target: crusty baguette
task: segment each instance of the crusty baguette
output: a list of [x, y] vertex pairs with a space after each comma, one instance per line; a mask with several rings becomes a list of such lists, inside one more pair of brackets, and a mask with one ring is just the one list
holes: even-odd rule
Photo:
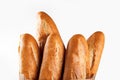
[[19, 71], [20, 77], [19, 75], [19, 80], [37, 80], [39, 67], [39, 50], [38, 45], [36, 41], [32, 35], [25, 33], [27, 34], [22, 34], [20, 37], [20, 43], [18, 49], [19, 54], [20, 58], [20, 66], [18, 67], [20, 67]]
[[55, 33], [53, 34], [58, 34], [59, 36], [59, 32], [56, 26], [56, 25], [50, 16], [46, 13], [41, 11], [42, 12], [38, 12], [38, 18], [37, 16], [38, 20], [37, 31], [37, 37], [38, 41], [37, 39], [38, 43], [38, 44], [41, 48], [43, 50], [46, 40], [48, 36], [49, 35]]
[[41, 11], [42, 12], [38, 12], [38, 17], [37, 15], [38, 20], [37, 31], [36, 30], [37, 36], [36, 35], [37, 39], [37, 40], [40, 52], [40, 67], [41, 69], [41, 65], [43, 56], [43, 52], [44, 48], [47, 38], [50, 34], [56, 34], [60, 36], [59, 32], [56, 25], [50, 16], [46, 13]]
[[63, 80], [85, 80], [86, 78], [86, 56], [88, 53], [88, 47], [87, 42], [84, 37], [85, 36], [79, 35], [81, 34], [77, 34], [75, 35], [69, 40], [66, 53], [65, 60], [65, 66], [64, 71]]
[[43, 53], [43, 57], [40, 73], [39, 80], [61, 80], [62, 73], [62, 69], [64, 56], [64, 46], [60, 37], [59, 36], [59, 35], [54, 34], [50, 34], [48, 37], [46, 42], [45, 45]]
[[104, 46], [104, 36], [103, 32], [99, 31], [98, 31], [94, 33], [88, 38], [87, 42], [88, 44], [89, 56], [88, 54], [89, 60], [88, 59], [87, 64], [89, 64], [89, 67], [87, 67], [87, 78], [91, 78], [96, 75], [100, 61], [102, 53]]

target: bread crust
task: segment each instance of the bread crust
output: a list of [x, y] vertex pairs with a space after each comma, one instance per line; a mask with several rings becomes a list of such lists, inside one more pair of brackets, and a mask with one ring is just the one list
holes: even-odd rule
[[18, 51], [20, 59], [20, 65], [19, 68], [20, 66], [19, 73], [20, 75], [19, 80], [36, 80], [38, 76], [39, 64], [39, 50], [38, 45], [36, 41], [32, 35], [25, 33], [27, 34], [22, 34], [20, 37], [20, 41], [18, 49]]
[[44, 47], [46, 43], [48, 36], [52, 34], [57, 34], [59, 37], [60, 35], [56, 25], [50, 16], [46, 13], [42, 11], [40, 12], [38, 12], [37, 16], [38, 20], [37, 31], [36, 30], [37, 34], [37, 37], [36, 35], [37, 39], [37, 40], [40, 52], [40, 67], [41, 69], [41, 65], [43, 58], [42, 60], [43, 56], [43, 53]]
[[88, 65], [89, 63], [89, 67], [87, 67], [87, 73], [86, 71], [87, 75], [87, 78], [91, 78], [96, 75], [100, 61], [102, 53], [104, 46], [105, 36], [104, 38], [104, 33], [100, 31], [97, 31], [91, 35], [88, 39], [87, 41], [88, 45], [89, 55], [88, 54], [89, 60], [87, 62]]
[[62, 73], [62, 69], [64, 57], [64, 46], [60, 37], [59, 36], [59, 35], [54, 34], [50, 34], [48, 37], [46, 42], [45, 45], [43, 53], [43, 57], [40, 73], [39, 80], [61, 80]]
[[81, 34], [77, 34], [75, 35], [69, 40], [66, 53], [65, 60], [65, 66], [64, 71], [63, 80], [85, 80], [86, 78], [86, 56], [88, 53], [88, 49], [87, 42], [84, 37], [85, 36], [79, 35]]
[[50, 16], [46, 13], [42, 11], [40, 12], [38, 12], [38, 17], [37, 15], [38, 20], [37, 31], [37, 37], [38, 45], [42, 47], [42, 50], [44, 46], [47, 38], [49, 36], [47, 35], [54, 34], [58, 34], [59, 36], [59, 32], [56, 25]]

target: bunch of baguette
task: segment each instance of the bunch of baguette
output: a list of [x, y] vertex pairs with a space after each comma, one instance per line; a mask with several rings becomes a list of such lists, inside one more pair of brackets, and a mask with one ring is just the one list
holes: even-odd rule
[[54, 22], [50, 16], [44, 12], [39, 12], [38, 15], [39, 22], [37, 28], [37, 38], [35, 39], [32, 35], [28, 33], [22, 34], [20, 35], [20, 39], [19, 44], [18, 51], [20, 59], [19, 70], [19, 80], [95, 80], [95, 76], [96, 76], [100, 61], [104, 45], [104, 33], [100, 31], [97, 31], [92, 34], [86, 41], [85, 37], [81, 34], [74, 34], [70, 39], [68, 42], [67, 48], [66, 49], [60, 35], [55, 23]]

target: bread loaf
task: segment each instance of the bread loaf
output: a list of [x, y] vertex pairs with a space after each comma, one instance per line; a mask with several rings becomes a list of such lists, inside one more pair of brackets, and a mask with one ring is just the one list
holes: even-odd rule
[[88, 54], [89, 60], [88, 59], [87, 64], [89, 64], [89, 67], [87, 67], [87, 73], [86, 71], [87, 75], [87, 78], [91, 78], [96, 75], [100, 61], [102, 53], [104, 46], [104, 33], [100, 31], [97, 31], [91, 35], [88, 39], [87, 41], [88, 45], [89, 55]]
[[62, 42], [60, 37], [59, 36], [59, 35], [54, 34], [50, 34], [48, 37], [46, 42], [45, 45], [43, 53], [43, 57], [40, 73], [39, 80], [61, 80], [62, 73], [62, 69], [64, 56], [64, 46]]
[[38, 45], [36, 41], [32, 35], [25, 33], [27, 34], [22, 34], [20, 37], [20, 42], [18, 50], [20, 59], [19, 73], [20, 75], [19, 80], [37, 80], [38, 76], [38, 71], [39, 73], [38, 69], [39, 71], [39, 50]]
[[65, 60], [65, 66], [64, 71], [63, 80], [85, 80], [86, 78], [86, 56], [88, 53], [88, 49], [87, 42], [84, 37], [85, 36], [79, 35], [81, 34], [77, 34], [75, 35], [69, 40], [66, 53]]

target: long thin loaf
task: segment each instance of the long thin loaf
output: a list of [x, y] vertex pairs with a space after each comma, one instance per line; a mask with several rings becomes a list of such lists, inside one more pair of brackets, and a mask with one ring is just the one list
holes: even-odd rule
[[39, 49], [36, 41], [32, 35], [28, 34], [22, 34], [20, 37], [20, 42], [18, 50], [20, 58], [20, 63], [19, 76], [20, 74], [19, 80], [36, 80], [38, 78], [38, 74], [39, 70], [38, 72], [39, 68]]

